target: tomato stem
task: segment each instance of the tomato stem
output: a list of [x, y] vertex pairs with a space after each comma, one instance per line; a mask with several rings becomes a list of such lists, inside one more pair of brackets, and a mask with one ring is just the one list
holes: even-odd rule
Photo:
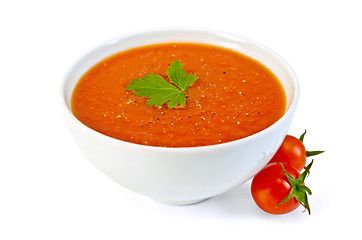
[[[325, 151], [321, 151], [317, 150], [319, 151], [306, 151], [307, 157], [314, 156], [322, 153]], [[304, 132], [300, 137], [299, 140], [303, 143], [305, 135], [306, 135], [307, 131], [306, 128]]]
[[310, 216], [310, 209], [307, 196], [312, 194], [311, 190], [303, 184], [305, 179], [310, 172], [310, 169], [313, 163], [313, 159], [312, 162], [308, 165], [300, 176], [296, 179], [295, 179], [285, 170], [283, 164], [281, 163], [277, 163], [282, 166], [283, 172], [286, 177], [291, 185], [291, 189], [288, 195], [280, 202], [276, 205], [276, 207], [292, 199], [292, 198], [296, 198], [296, 200], [306, 209], [303, 211], [307, 210]]
[[307, 157], [314, 156], [322, 153], [326, 151], [306, 151], [307, 155]]
[[299, 140], [303, 143], [305, 135], [307, 131], [306, 128], [304, 132], [300, 137]]
[[298, 191], [301, 190], [301, 191], [305, 191], [310, 195], [312, 195], [312, 193], [310, 189], [306, 186], [302, 185], [301, 185], [297, 187]]

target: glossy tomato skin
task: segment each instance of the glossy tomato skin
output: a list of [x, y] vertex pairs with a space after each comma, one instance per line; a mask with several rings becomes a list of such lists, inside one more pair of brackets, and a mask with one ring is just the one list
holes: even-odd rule
[[269, 163], [275, 163], [279, 162], [288, 164], [300, 171], [303, 169], [306, 163], [307, 154], [306, 149], [304, 145], [299, 139], [295, 137], [290, 135], [286, 135], [285, 139], [276, 153]]
[[[283, 214], [288, 213], [294, 210], [299, 207], [300, 203], [294, 198], [276, 207], [276, 205], [282, 201], [290, 193], [291, 187], [288, 180], [284, 174], [283, 170], [281, 165], [276, 163], [271, 163], [261, 170], [258, 174], [254, 176], [251, 186], [251, 190], [252, 196], [256, 204], [263, 210], [268, 213], [273, 214]], [[291, 166], [287, 164], [282, 164], [287, 172], [296, 179], [300, 174], [298, 170]]]

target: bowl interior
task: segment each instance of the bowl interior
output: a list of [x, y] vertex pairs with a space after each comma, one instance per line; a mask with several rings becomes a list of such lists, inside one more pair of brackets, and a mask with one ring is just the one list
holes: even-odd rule
[[284, 87], [287, 99], [287, 111], [296, 100], [298, 95], [298, 83], [292, 70], [287, 63], [271, 50], [255, 42], [245, 38], [221, 32], [202, 30], [180, 30], [161, 30], [157, 31], [141, 32], [116, 38], [100, 45], [92, 50], [82, 58], [71, 68], [66, 77], [63, 87], [63, 95], [66, 106], [71, 112], [70, 101], [72, 92], [79, 78], [94, 65], [105, 58], [118, 52], [139, 46], [157, 43], [172, 42], [190, 42], [210, 44], [227, 48], [237, 51], [257, 60], [262, 63], [274, 73]]

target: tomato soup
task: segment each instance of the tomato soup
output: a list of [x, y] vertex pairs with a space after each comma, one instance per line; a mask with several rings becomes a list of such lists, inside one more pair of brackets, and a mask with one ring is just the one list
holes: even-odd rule
[[[166, 43], [139, 47], [115, 54], [103, 60], [94, 66], [80, 78], [72, 94], [71, 105], [74, 116], [87, 126], [105, 135], [128, 142], [152, 146], [167, 147], [192, 147], [218, 144], [232, 141], [252, 135], [270, 126], [283, 116], [286, 110], [286, 98], [284, 90], [281, 84], [274, 74], [259, 62], [238, 52], [216, 46], [191, 43]], [[199, 78], [186, 91], [186, 105], [169, 109], [166, 104], [157, 107], [146, 105], [147, 97], [136, 96], [133, 91], [127, 90], [126, 86], [135, 78], [139, 78], [155, 72], [167, 80], [166, 72], [171, 63], [180, 60], [187, 74], [193, 73]]]

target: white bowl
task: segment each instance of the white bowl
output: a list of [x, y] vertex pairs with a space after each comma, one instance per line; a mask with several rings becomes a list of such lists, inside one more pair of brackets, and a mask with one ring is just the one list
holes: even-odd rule
[[[124, 187], [158, 201], [179, 205], [195, 203], [225, 192], [245, 182], [252, 177], [266, 165], [275, 153], [282, 142], [290, 126], [299, 98], [299, 86], [295, 75], [289, 65], [274, 52], [246, 38], [212, 30], [192, 29], [165, 29], [161, 30], [145, 31], [121, 36], [98, 46], [76, 62], [66, 75], [62, 89], [62, 104], [67, 124], [76, 142], [84, 154], [93, 164], [97, 168], [109, 177]], [[178, 148], [156, 147], [135, 144], [111, 138], [93, 130], [81, 123], [72, 113], [70, 105], [71, 94], [79, 78], [89, 69], [104, 58], [113, 54], [133, 47], [162, 42], [193, 42], [211, 44], [228, 48], [245, 54], [261, 62], [273, 72], [280, 80], [285, 90], [287, 98], [287, 110], [283, 117], [266, 129], [243, 139], [216, 145], [197, 147]]]

